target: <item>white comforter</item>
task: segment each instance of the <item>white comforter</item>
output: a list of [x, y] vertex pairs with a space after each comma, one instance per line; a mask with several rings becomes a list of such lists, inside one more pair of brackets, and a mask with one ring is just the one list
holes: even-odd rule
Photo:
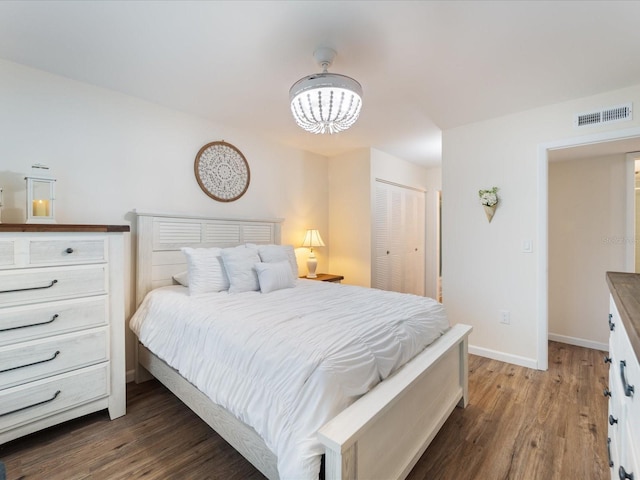
[[278, 458], [278, 469], [282, 479], [318, 479], [322, 449], [316, 437], [317, 430], [338, 413], [400, 367], [446, 331], [449, 326], [442, 305], [429, 298], [324, 282], [298, 280], [296, 287], [263, 294], [256, 292], [229, 294], [225, 292], [189, 297], [187, 288], [180, 286], [159, 288], [149, 293], [129, 324], [140, 341], [218, 404], [223, 406], [258, 432]]

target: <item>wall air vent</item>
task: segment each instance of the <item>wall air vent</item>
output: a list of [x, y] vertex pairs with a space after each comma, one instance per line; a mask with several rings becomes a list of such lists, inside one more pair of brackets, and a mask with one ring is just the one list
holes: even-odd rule
[[626, 104], [581, 114], [575, 114], [574, 119], [574, 126], [580, 127], [613, 123], [632, 120], [632, 103]]

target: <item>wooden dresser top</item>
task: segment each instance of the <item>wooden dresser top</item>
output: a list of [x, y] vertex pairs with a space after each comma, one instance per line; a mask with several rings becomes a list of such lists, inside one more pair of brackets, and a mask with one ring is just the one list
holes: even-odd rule
[[619, 313], [623, 322], [636, 356], [640, 361], [640, 274], [615, 272], [607, 272], [607, 282]]
[[127, 225], [104, 225], [82, 224], [12, 224], [0, 223], [0, 233], [5, 232], [64, 232], [68, 233], [73, 232], [99, 232], [103, 233], [120, 232], [129, 232], [131, 228]]

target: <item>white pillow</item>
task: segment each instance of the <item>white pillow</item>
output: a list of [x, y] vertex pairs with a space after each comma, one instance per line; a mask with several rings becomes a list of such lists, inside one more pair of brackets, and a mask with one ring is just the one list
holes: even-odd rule
[[188, 280], [188, 271], [184, 271], [179, 273], [172, 276], [173, 280], [177, 282], [177, 283], [186, 287], [190, 286], [189, 285]]
[[261, 261], [265, 263], [271, 263], [275, 262], [288, 261], [294, 278], [299, 276], [296, 257], [294, 249], [292, 245], [257, 245], [258, 251]]
[[197, 295], [206, 293], [223, 291], [229, 289], [229, 280], [222, 264], [221, 253], [222, 249], [217, 247], [207, 248], [196, 248], [184, 247], [181, 249], [186, 256], [188, 267], [188, 282], [190, 295]]
[[260, 262], [258, 251], [255, 247], [238, 246], [236, 247], [222, 249], [222, 258], [229, 281], [229, 293], [238, 293], [248, 291], [258, 291], [260, 288], [257, 275], [255, 268], [255, 264]]
[[263, 293], [267, 293], [281, 289], [294, 287], [296, 278], [293, 275], [289, 261], [287, 260], [281, 262], [267, 263], [258, 263], [254, 265], [258, 275], [260, 290]]

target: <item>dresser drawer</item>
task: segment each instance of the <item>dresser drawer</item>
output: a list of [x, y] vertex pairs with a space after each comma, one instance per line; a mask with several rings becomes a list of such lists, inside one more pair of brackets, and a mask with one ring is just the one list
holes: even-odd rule
[[0, 391], [0, 433], [38, 420], [59, 412], [70, 409], [108, 395], [109, 391], [108, 387], [109, 367], [108, 363], [104, 363], [74, 371]]
[[71, 370], [105, 361], [108, 359], [108, 331], [106, 327], [56, 336], [49, 338], [16, 344], [0, 348], [0, 390]]
[[10, 240], [0, 240], [0, 267], [4, 267], [11, 266], [15, 265], [14, 241]]
[[0, 347], [14, 343], [75, 331], [107, 325], [108, 317], [107, 296], [49, 302], [43, 305], [39, 304], [27, 306], [0, 308]]
[[29, 243], [29, 264], [35, 266], [44, 265], [67, 264], [92, 263], [98, 263], [106, 261], [105, 242], [103, 239], [88, 239], [84, 240], [78, 239], [49, 239], [47, 240], [31, 240]]
[[107, 293], [107, 285], [106, 264], [92, 265], [68, 267], [55, 267], [0, 271], [0, 307], [35, 303], [53, 300], [103, 294]]

